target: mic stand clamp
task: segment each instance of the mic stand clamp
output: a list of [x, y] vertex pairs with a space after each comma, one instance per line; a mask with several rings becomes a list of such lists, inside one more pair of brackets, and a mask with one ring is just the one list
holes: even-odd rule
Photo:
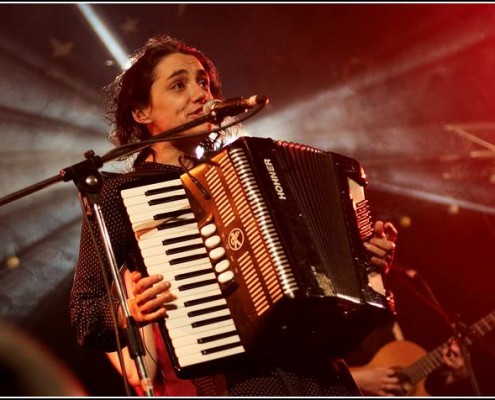
[[86, 160], [60, 171], [60, 174], [64, 181], [73, 180], [79, 190], [82, 208], [86, 215], [95, 217], [99, 229], [105, 251], [115, 286], [116, 292], [123, 314], [125, 328], [128, 341], [129, 353], [136, 365], [144, 393], [148, 396], [154, 396], [154, 391], [147, 367], [144, 361], [145, 350], [137, 323], [131, 314], [127, 301], [124, 288], [119, 271], [106, 225], [101, 210], [99, 202], [103, 179], [98, 169], [103, 165], [101, 158], [95, 155], [94, 151], [90, 150], [84, 154]]

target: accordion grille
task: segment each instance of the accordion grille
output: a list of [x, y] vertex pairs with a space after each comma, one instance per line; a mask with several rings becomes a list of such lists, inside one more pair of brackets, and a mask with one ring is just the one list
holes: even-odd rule
[[277, 273], [276, 266], [270, 254], [271, 250], [265, 244], [266, 232], [266, 221], [260, 221], [254, 216], [262, 213], [259, 197], [255, 194], [260, 192], [252, 182], [246, 182], [253, 175], [249, 171], [249, 167], [241, 154], [229, 157], [228, 152], [223, 152], [215, 161], [219, 166], [209, 169], [205, 174], [205, 179], [211, 192], [212, 198], [215, 203], [220, 221], [221, 230], [227, 230], [236, 218], [237, 214], [242, 229], [234, 228], [230, 235], [230, 247], [235, 247], [234, 240], [241, 240], [236, 234], [245, 236], [250, 251], [243, 253], [237, 260], [238, 267], [246, 288], [247, 295], [256, 314], [260, 316], [269, 310], [270, 306], [283, 297], [283, 291]]

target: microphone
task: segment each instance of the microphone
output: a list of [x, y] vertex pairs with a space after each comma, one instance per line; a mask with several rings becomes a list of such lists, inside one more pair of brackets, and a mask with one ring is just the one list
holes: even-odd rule
[[208, 100], [203, 107], [204, 115], [213, 117], [216, 122], [221, 122], [226, 116], [234, 116], [246, 111], [258, 105], [266, 105], [269, 101], [267, 97], [263, 95], [254, 95], [247, 98], [240, 97], [224, 100], [224, 101], [217, 99]]

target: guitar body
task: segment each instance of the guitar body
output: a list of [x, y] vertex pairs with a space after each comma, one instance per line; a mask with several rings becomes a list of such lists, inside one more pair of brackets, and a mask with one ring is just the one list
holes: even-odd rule
[[[405, 340], [391, 341], [385, 345], [378, 351], [370, 362], [363, 366], [350, 368], [355, 371], [358, 371], [375, 367], [392, 368], [398, 370], [398, 376], [404, 376], [403, 382], [409, 381], [412, 387], [408, 388], [408, 392], [405, 396], [430, 396], [426, 391], [424, 384], [427, 376], [443, 364], [443, 349], [449, 345], [447, 341], [428, 353], [420, 346], [412, 342]], [[495, 309], [468, 328], [466, 336], [463, 339], [465, 345], [471, 345], [475, 339], [482, 337], [487, 333], [495, 329]]]
[[[353, 368], [358, 370], [373, 367], [379, 367], [394, 368], [407, 367], [412, 364], [417, 360], [426, 355], [427, 353], [422, 347], [412, 342], [405, 340], [393, 341], [386, 344], [378, 351], [370, 362], [364, 366], [358, 368], [354, 367]], [[430, 396], [425, 389], [424, 384], [425, 379], [421, 379], [417, 384], [412, 386], [411, 390], [407, 394], [407, 396]]]

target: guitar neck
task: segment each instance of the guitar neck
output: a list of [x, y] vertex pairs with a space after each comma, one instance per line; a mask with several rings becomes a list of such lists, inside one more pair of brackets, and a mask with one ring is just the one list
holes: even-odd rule
[[[443, 359], [443, 349], [448, 345], [448, 341], [443, 343], [427, 354], [419, 359], [408, 367], [402, 371], [410, 378], [411, 384], [414, 385], [444, 364]], [[471, 345], [475, 339], [478, 339], [494, 329], [495, 329], [495, 310], [490, 313], [469, 327], [465, 337], [461, 339], [467, 344]]]

